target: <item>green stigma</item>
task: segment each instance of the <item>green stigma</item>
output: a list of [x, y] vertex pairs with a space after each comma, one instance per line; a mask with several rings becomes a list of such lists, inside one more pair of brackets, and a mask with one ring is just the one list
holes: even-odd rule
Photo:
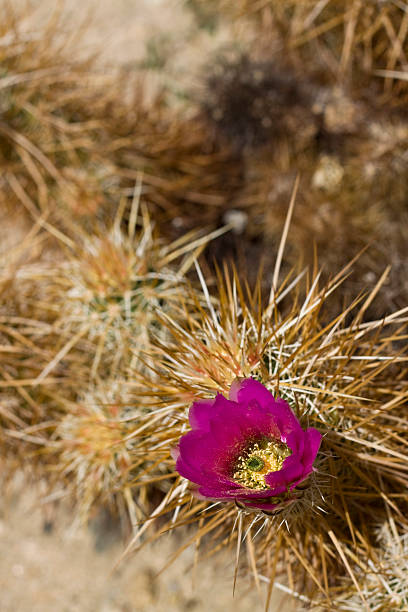
[[259, 457], [255, 456], [250, 456], [246, 463], [247, 468], [252, 471], [256, 472], [261, 471], [264, 467], [265, 464], [263, 460]]
[[265, 476], [269, 473], [281, 470], [285, 459], [291, 455], [291, 449], [284, 443], [277, 439], [271, 439], [263, 438], [254, 443], [248, 448], [238, 457], [234, 466], [232, 475], [235, 481], [246, 488], [257, 490], [265, 490], [269, 487], [265, 482]]

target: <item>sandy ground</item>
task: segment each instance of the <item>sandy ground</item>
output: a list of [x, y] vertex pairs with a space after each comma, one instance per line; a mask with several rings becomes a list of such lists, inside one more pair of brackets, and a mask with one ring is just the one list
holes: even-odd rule
[[[22, 482], [13, 485], [12, 491], [0, 501], [0, 611], [5, 612], [160, 612], [204, 611], [223, 612], [230, 610], [237, 612], [263, 611], [264, 589], [260, 598], [256, 590], [240, 581], [234, 598], [232, 596], [232, 554], [220, 554], [213, 563], [204, 562], [199, 565], [193, 578], [194, 548], [188, 548], [164, 573], [157, 576], [171, 555], [182, 542], [179, 537], [163, 537], [157, 544], [148, 546], [139, 553], [123, 562], [118, 571], [112, 570], [123, 550], [123, 544], [117, 524], [104, 513], [94, 519], [89, 528], [73, 529], [67, 512], [59, 508], [51, 522], [49, 512], [40, 504], [33, 488], [26, 488]], [[277, 591], [270, 611], [290, 612], [294, 610], [287, 597]]]
[[[50, 22], [58, 9], [59, 21], [69, 31], [84, 27], [85, 34], [79, 37], [75, 52], [83, 54], [95, 53], [100, 65], [107, 68], [121, 66], [131, 71], [143, 67], [148, 83], [158, 81], [181, 93], [194, 87], [196, 75], [202, 75], [208, 65], [212, 60], [214, 53], [231, 48], [237, 49], [249, 44], [251, 34], [245, 26], [245, 36], [242, 35], [242, 25], [218, 21], [216, 30], [200, 26], [192, 10], [186, 9], [186, 0], [110, 0], [29, 0], [31, 12], [27, 13], [26, 26], [31, 29], [33, 23], [40, 24]], [[28, 0], [11, 0], [14, 7]], [[0, 4], [10, 0], [0, 0]]]

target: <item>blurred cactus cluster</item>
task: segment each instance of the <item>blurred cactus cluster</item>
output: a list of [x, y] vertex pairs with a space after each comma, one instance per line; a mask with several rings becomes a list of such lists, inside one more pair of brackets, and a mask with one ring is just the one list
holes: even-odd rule
[[[408, 534], [408, 378], [407, 355], [408, 292], [407, 199], [408, 190], [407, 111], [408, 6], [403, 0], [275, 1], [188, 0], [183, 5], [189, 29], [181, 51], [169, 33], [146, 40], [146, 57], [121, 67], [102, 62], [103, 52], [86, 52], [87, 25], [74, 23], [61, 4], [46, 18], [38, 19], [36, 2], [0, 3], [0, 450], [3, 484], [21, 471], [28, 483], [41, 482], [42, 500], [57, 512], [59, 502], [69, 506], [73, 524], [86, 523], [102, 508], [120, 522], [126, 544], [121, 562], [166, 531], [182, 535], [179, 552], [195, 544], [197, 563], [223, 549], [231, 550], [232, 579], [254, 583], [268, 610], [273, 587], [286, 591], [301, 610], [408, 610], [407, 538]], [[208, 499], [197, 493], [194, 484], [177, 472], [174, 450], [191, 426], [191, 405], [200, 401], [206, 406], [248, 377], [255, 379], [277, 398], [285, 400], [303, 428], [317, 429], [322, 438], [312, 473], [270, 511], [265, 503], [250, 508], [236, 499]]]

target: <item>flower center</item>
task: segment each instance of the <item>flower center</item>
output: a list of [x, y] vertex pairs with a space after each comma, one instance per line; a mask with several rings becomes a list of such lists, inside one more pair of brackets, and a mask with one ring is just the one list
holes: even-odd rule
[[263, 459], [257, 456], [253, 455], [247, 460], [246, 465], [248, 469], [252, 471], [257, 472], [261, 471], [265, 465]]
[[235, 481], [247, 488], [253, 489], [264, 490], [269, 487], [265, 482], [265, 475], [271, 472], [279, 471], [282, 467], [284, 460], [292, 453], [287, 445], [280, 441], [275, 439], [271, 440], [266, 439], [253, 443], [243, 454], [238, 457], [234, 467], [233, 477]]

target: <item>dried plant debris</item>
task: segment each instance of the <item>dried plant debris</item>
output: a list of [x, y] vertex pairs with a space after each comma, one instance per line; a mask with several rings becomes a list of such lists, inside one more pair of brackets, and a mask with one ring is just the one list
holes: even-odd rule
[[104, 87], [108, 86], [109, 78], [91, 71], [92, 58], [78, 59], [77, 44], [83, 33], [83, 28], [78, 28], [74, 31], [65, 29], [61, 14], [57, 9], [39, 31], [30, 21], [35, 7], [29, 3], [25, 9], [14, 7], [9, 3], [3, 3], [0, 16], [2, 43], [0, 50], [2, 73], [0, 77], [0, 162], [3, 169], [1, 187], [8, 194], [4, 205], [13, 206], [17, 200], [32, 214], [47, 210], [55, 197], [64, 206], [83, 212], [96, 211], [100, 197], [97, 174], [103, 169], [94, 166], [89, 158], [92, 124], [83, 121], [76, 109], [81, 105], [97, 106], [97, 101]]
[[[266, 257], [266, 265], [273, 265], [273, 255], [285, 217], [294, 177], [299, 173], [303, 181], [288, 239], [288, 259], [294, 266], [300, 258], [313, 265], [315, 244], [320, 257], [324, 256], [324, 273], [329, 277], [354, 256], [368, 246], [367, 253], [361, 257], [356, 267], [356, 280], [348, 280], [343, 287], [348, 296], [358, 293], [361, 278], [369, 289], [388, 264], [396, 267], [390, 276], [388, 289], [369, 315], [376, 317], [403, 306], [407, 296], [405, 287], [398, 281], [406, 259], [406, 249], [403, 235], [407, 166], [404, 143], [407, 131], [405, 120], [394, 113], [388, 117], [361, 100], [354, 100], [345, 89], [323, 87], [312, 81], [306, 87], [294, 75], [290, 76], [301, 95], [277, 107], [270, 103], [268, 90], [260, 88], [257, 92], [264, 113], [278, 108], [281, 115], [276, 121], [276, 131], [262, 127], [261, 115], [253, 123], [250, 108], [256, 94], [244, 84], [252, 82], [254, 71], [261, 65], [266, 82], [274, 70], [272, 61], [260, 63], [245, 55], [236, 63], [220, 62], [218, 80], [211, 76], [203, 106], [214, 137], [223, 142], [234, 143], [241, 163], [243, 185], [234, 192], [231, 211], [220, 211], [219, 219], [238, 214], [245, 217], [245, 223], [236, 232], [241, 238], [225, 237], [221, 249], [212, 244], [211, 255], [219, 257], [221, 252], [230, 257], [239, 258], [239, 269], [243, 271], [245, 259], [259, 262]], [[258, 264], [248, 268], [246, 276], [253, 283]], [[241, 92], [249, 95], [244, 105], [240, 103]], [[220, 115], [217, 122], [211, 114]], [[389, 198], [390, 188], [395, 197]], [[217, 64], [212, 70], [217, 74]]]
[[66, 28], [57, 11], [38, 32], [30, 23], [30, 11], [22, 17], [17, 8], [2, 8], [0, 60], [4, 69], [0, 77], [0, 164], [2, 168], [0, 204], [9, 210], [18, 204], [36, 220], [42, 212], [59, 227], [64, 229], [64, 218], [73, 214], [89, 225], [95, 216], [113, 218], [121, 195], [131, 199], [135, 182], [144, 174], [143, 192], [163, 220], [163, 229], [173, 230], [173, 238], [181, 233], [176, 224], [183, 209], [199, 219], [181, 231], [212, 221], [240, 183], [240, 169], [234, 153], [215, 145], [208, 137], [208, 130], [205, 124], [184, 117], [169, 107], [165, 91], [161, 89], [149, 97], [143, 69], [102, 71], [93, 57], [81, 59], [75, 44], [84, 30]]
[[310, 96], [304, 84], [285, 68], [271, 61], [255, 61], [246, 54], [234, 59], [220, 58], [214, 62], [206, 79], [206, 90], [204, 100], [202, 104], [204, 113], [215, 131], [238, 149], [251, 149], [265, 145], [273, 146], [275, 140], [284, 135], [299, 138], [299, 127], [306, 131], [306, 124], [313, 131], [313, 117], [310, 106]]
[[376, 92], [381, 94], [385, 103], [404, 104], [407, 96], [406, 59], [408, 44], [408, 20], [406, 3], [402, 1], [386, 0], [379, 2], [375, 0], [364, 2], [360, 0], [349, 0], [340, 3], [335, 0], [325, 0], [317, 3], [312, 0], [294, 0], [255, 2], [244, 0], [232, 3], [228, 0], [219, 0], [215, 5], [228, 17], [255, 20], [260, 40], [265, 45], [279, 37], [286, 52], [295, 62], [299, 62], [309, 74], [315, 74], [323, 82], [341, 82], [349, 84], [364, 97], [367, 93], [367, 88], [371, 89], [370, 96]]
[[[313, 266], [315, 246], [323, 263], [325, 278], [336, 273], [340, 265], [346, 265], [350, 258], [365, 249], [356, 266], [356, 277], [347, 281], [343, 288], [350, 295], [354, 295], [363, 287], [372, 287], [387, 265], [392, 267], [387, 287], [380, 300], [373, 305], [370, 316], [379, 317], [393, 309], [403, 307], [408, 297], [406, 283], [400, 283], [407, 258], [406, 241], [404, 237], [407, 179], [407, 163], [405, 142], [407, 130], [405, 121], [394, 116], [370, 115], [367, 107], [360, 103], [355, 106], [354, 124], [348, 133], [337, 123], [325, 122], [306, 147], [296, 152], [292, 143], [282, 139], [276, 149], [264, 149], [255, 156], [247, 155], [245, 159], [246, 186], [238, 192], [233, 207], [248, 214], [247, 235], [262, 237], [265, 248], [266, 263], [273, 266], [273, 248], [277, 244], [286, 213], [294, 178], [299, 172], [302, 186], [298, 195], [288, 239], [288, 259], [294, 266], [300, 258]], [[326, 109], [331, 105], [328, 96]]]

